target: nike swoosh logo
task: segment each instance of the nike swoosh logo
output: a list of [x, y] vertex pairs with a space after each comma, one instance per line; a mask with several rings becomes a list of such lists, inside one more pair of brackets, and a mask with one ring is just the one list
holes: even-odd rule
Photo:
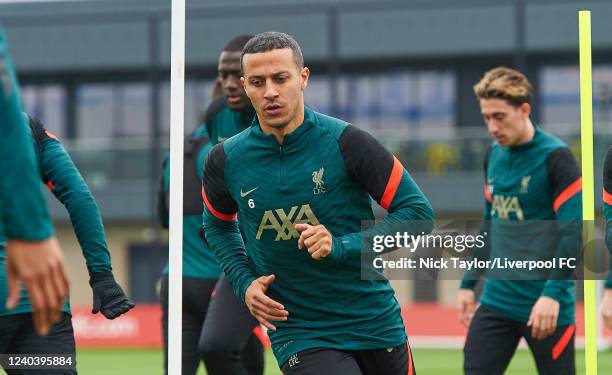
[[260, 187], [255, 187], [257, 188], [254, 188], [246, 192], [240, 191], [240, 195], [241, 197], [245, 197], [251, 193], [259, 188]]

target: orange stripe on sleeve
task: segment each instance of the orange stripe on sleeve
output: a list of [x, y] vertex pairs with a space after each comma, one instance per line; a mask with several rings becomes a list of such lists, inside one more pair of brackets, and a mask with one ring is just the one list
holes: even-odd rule
[[233, 221], [237, 219], [237, 215], [236, 213], [232, 214], [224, 214], [214, 209], [213, 207], [208, 200], [205, 193], [203, 187], [201, 191], [202, 192], [202, 196], [206, 206], [208, 209], [214, 216], [223, 221], [229, 222]]
[[47, 130], [45, 130], [45, 133], [48, 137], [56, 140], [59, 141], [59, 139], [56, 135], [51, 132]]
[[48, 182], [47, 180], [47, 185], [50, 190], [54, 190], [55, 188], [54, 184], [49, 180]]
[[386, 210], [388, 210], [392, 202], [402, 177], [404, 168], [397, 158], [393, 156], [394, 161], [390, 177], [380, 202], [380, 205]]
[[484, 186], [484, 192], [485, 198], [490, 204], [492, 201], [492, 199], [490, 191], [489, 186], [490, 185], [486, 184]]
[[608, 193], [604, 188], [603, 193], [603, 202], [609, 205], [612, 205], [612, 194]]
[[573, 336], [575, 331], [575, 325], [570, 325], [555, 345], [552, 350], [552, 359], [557, 360], [567, 346]]
[[555, 200], [553, 206], [554, 211], [557, 212], [560, 206], [576, 194], [581, 191], [582, 187], [582, 178], [580, 177], [565, 189]]

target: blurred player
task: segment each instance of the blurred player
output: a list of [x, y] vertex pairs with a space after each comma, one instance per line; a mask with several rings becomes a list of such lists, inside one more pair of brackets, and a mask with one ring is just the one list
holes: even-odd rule
[[[230, 280], [237, 295], [245, 301], [250, 311], [269, 331], [273, 351], [284, 374], [414, 374], [414, 367], [399, 307], [388, 280], [361, 280], [361, 220], [373, 220], [370, 195], [390, 213], [376, 228], [394, 221], [411, 220], [427, 220], [424, 229], [431, 230], [432, 209], [425, 197], [397, 159], [370, 135], [340, 120], [317, 113], [304, 106], [304, 91], [308, 83], [309, 71], [304, 65], [300, 47], [294, 39], [284, 33], [270, 32], [257, 35], [247, 43], [242, 52], [242, 83], [257, 112], [251, 127], [212, 149], [207, 159], [204, 176], [205, 205], [204, 218], [205, 235], [222, 269]], [[244, 232], [244, 243], [239, 229], [237, 217]]]
[[[90, 277], [90, 283], [93, 293], [93, 313], [101, 312], [108, 319], [113, 319], [128, 311], [134, 306], [128, 299], [113, 277], [109, 252], [107, 248], [102, 220], [96, 203], [87, 186], [68, 154], [55, 136], [44, 129], [43, 125], [36, 119], [23, 115], [29, 123], [32, 136], [29, 147], [36, 150], [36, 157], [43, 180], [51, 190], [55, 196], [68, 210], [76, 235], [85, 257]], [[53, 326], [47, 336], [41, 337], [36, 334], [31, 319], [32, 308], [27, 292], [22, 290], [18, 305], [12, 311], [0, 306], [0, 353], [75, 354], [75, 348], [69, 302], [63, 306], [63, 315], [60, 321]], [[6, 282], [5, 272], [0, 272], [0, 293], [4, 293]], [[4, 246], [0, 246], [0, 269], [4, 270]], [[73, 370], [65, 373], [77, 373]]]
[[[240, 54], [245, 43], [250, 39], [251, 35], [241, 35], [228, 42], [219, 58], [219, 75], [215, 83], [217, 97], [206, 111], [204, 122], [186, 138], [184, 163], [183, 250], [184, 259], [183, 274], [183, 332], [182, 336], [183, 374], [195, 374], [202, 358], [209, 375], [222, 375], [245, 374], [258, 375], [263, 373], [263, 347], [252, 331], [259, 324], [250, 314], [244, 303], [235, 296], [225, 277], [219, 278], [221, 272], [212, 252], [201, 238], [202, 212], [202, 202], [201, 185], [204, 161], [213, 144], [232, 136], [249, 126], [254, 116], [254, 111], [240, 84]], [[169, 165], [165, 162], [160, 211], [162, 226], [168, 227]], [[163, 313], [162, 322], [167, 358], [168, 271], [165, 267], [161, 290]], [[208, 134], [215, 134], [210, 143]]]
[[215, 98], [206, 111], [203, 125], [206, 129], [213, 145], [221, 142], [235, 135], [249, 127], [255, 115], [255, 111], [240, 82], [241, 72], [240, 59], [242, 48], [253, 35], [239, 35], [228, 42], [219, 56], [218, 69], [218, 74], [213, 95]]
[[32, 317], [35, 330], [40, 334], [46, 334], [52, 325], [61, 318], [61, 308], [68, 295], [68, 276], [64, 258], [54, 234], [40, 186], [38, 171], [22, 115], [17, 82], [13, 69], [3, 31], [0, 28], [0, 166], [3, 175], [0, 181], [0, 232], [7, 240], [6, 244], [9, 297], [6, 302], [7, 308], [14, 308], [19, 300], [19, 284], [21, 280], [32, 297]]
[[[580, 228], [575, 225], [581, 221], [581, 178], [578, 166], [569, 149], [562, 141], [534, 126], [530, 119], [533, 90], [526, 77], [516, 70], [500, 67], [487, 72], [474, 88], [489, 133], [494, 140], [485, 157], [485, 206], [483, 219], [487, 229], [490, 258], [520, 259], [520, 252], [529, 252], [533, 258], [546, 259], [562, 256], [576, 257], [580, 250]], [[464, 353], [464, 372], [469, 375], [502, 374], [508, 365], [521, 338], [525, 338], [532, 352], [540, 374], [574, 374], [574, 338], [575, 334], [574, 317], [575, 294], [573, 281], [564, 279], [532, 280], [528, 270], [517, 271], [510, 280], [490, 277], [485, 281], [484, 290], [477, 310], [473, 289], [479, 281], [477, 271], [466, 272], [458, 296], [458, 306], [462, 322], [469, 327]], [[532, 224], [520, 227], [522, 231], [509, 232], [525, 220], [532, 220]], [[555, 224], [552, 228], [545, 225], [545, 221]], [[555, 232], [542, 232], [548, 228]]]
[[[604, 187], [603, 194], [603, 210], [606, 227], [605, 234], [605, 240], [608, 250], [612, 252], [612, 147], [610, 147], [607, 152], [604, 165], [603, 178]], [[604, 296], [602, 302], [601, 310], [604, 322], [608, 328], [612, 328], [612, 265], [611, 265], [607, 280], [605, 282], [605, 287]]]

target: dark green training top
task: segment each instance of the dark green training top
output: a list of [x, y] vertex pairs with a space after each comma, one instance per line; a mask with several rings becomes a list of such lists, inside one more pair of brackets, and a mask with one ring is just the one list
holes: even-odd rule
[[[605, 240], [608, 250], [612, 253], [612, 146], [607, 151], [604, 165], [603, 178], [604, 185], [603, 196], [603, 209], [606, 226], [605, 235]], [[605, 288], [612, 288], [612, 261], [611, 259], [610, 269], [605, 284]]]
[[[186, 137], [184, 147], [183, 196], [183, 275], [188, 277], [217, 279], [221, 271], [211, 250], [201, 236], [203, 204], [201, 190], [203, 168], [205, 159], [212, 146], [205, 128], [201, 126]], [[169, 159], [165, 159], [161, 193], [158, 198], [160, 221], [163, 227], [168, 228], [170, 170]], [[163, 270], [163, 274], [168, 274], [168, 265]]]
[[[526, 144], [510, 147], [502, 147], [495, 141], [485, 157], [485, 205], [483, 219], [488, 225], [488, 244], [490, 252], [489, 259], [530, 260], [545, 260], [578, 257], [581, 246], [581, 177], [577, 163], [571, 152], [561, 140], [535, 127], [535, 137]], [[524, 269], [515, 269], [507, 272], [506, 277], [488, 278], [485, 282], [481, 303], [504, 314], [511, 319], [527, 323], [532, 307], [540, 296], [547, 296], [561, 303], [557, 325], [574, 324], [575, 289], [573, 280], [556, 277], [560, 274], [555, 272], [536, 280], [541, 273]], [[473, 289], [478, 281], [478, 272], [473, 270], [464, 275], [461, 287]]]
[[40, 178], [34, 155], [27, 132], [27, 124], [24, 123], [19, 96], [19, 90], [3, 31], [0, 28], [0, 167], [2, 174], [0, 181], [0, 223], [7, 238], [11, 238], [35, 241], [47, 239], [53, 235], [53, 230], [40, 185]]
[[[183, 211], [184, 215], [183, 234], [183, 275], [188, 277], [201, 278], [218, 278], [221, 271], [210, 248], [201, 238], [202, 212], [202, 203], [201, 186], [204, 161], [212, 146], [225, 140], [239, 133], [250, 125], [255, 113], [253, 107], [249, 105], [241, 111], [234, 111], [229, 108], [224, 96], [212, 102], [207, 109], [204, 116], [204, 122], [193, 132], [185, 138], [184, 173], [184, 204]], [[158, 201], [158, 213], [162, 227], [168, 228], [169, 206], [169, 161], [165, 159], [163, 169], [162, 184]], [[163, 274], [168, 274], [168, 265], [163, 270]]]
[[250, 104], [240, 111], [234, 111], [228, 107], [225, 97], [221, 97], [210, 104], [204, 116], [204, 126], [210, 137], [211, 143], [215, 145], [239, 133], [250, 126], [255, 116], [255, 110]]
[[[295, 131], [285, 136], [282, 146], [272, 135], [264, 135], [256, 117], [248, 129], [214, 147], [205, 163], [204, 184], [205, 197], [204, 224], [206, 237], [222, 269], [230, 280], [237, 295], [244, 300], [246, 289], [256, 277], [273, 274], [277, 277], [266, 293], [284, 306], [289, 313], [287, 322], [274, 322], [278, 330], [269, 332], [274, 353], [281, 366], [291, 355], [307, 349], [323, 347], [350, 350], [356, 350], [394, 347], [405, 343], [406, 336], [399, 305], [387, 279], [368, 280], [361, 277], [361, 221], [374, 219], [370, 196], [390, 213], [376, 226], [402, 220], [427, 220], [426, 231], [431, 231], [433, 214], [430, 204], [400, 162], [369, 134], [340, 120], [317, 113], [306, 107], [304, 121]], [[329, 256], [321, 260], [313, 260], [306, 250], [299, 250], [297, 246], [299, 235], [295, 228], [297, 223], [323, 224], [333, 236], [333, 247]], [[239, 231], [237, 217], [244, 232], [246, 247]], [[253, 265], [251, 270], [247, 262], [247, 254]]]
[[[30, 125], [27, 130], [30, 134], [30, 140], [28, 146], [36, 155], [40, 173], [42, 178], [54, 195], [67, 209], [76, 235], [85, 258], [88, 271], [90, 275], [96, 272], [112, 272], [110, 256], [105, 238], [104, 228], [99, 210], [95, 201], [85, 182], [68, 154], [56, 136], [46, 130], [37, 119], [23, 115]], [[32, 311], [27, 292], [23, 288], [18, 306], [14, 310], [7, 311], [4, 302], [0, 302], [0, 316], [21, 313], [28, 313]], [[4, 238], [0, 235], [0, 301], [5, 301], [7, 296], [7, 283], [4, 262], [5, 255], [4, 246]], [[70, 312], [68, 301], [64, 307], [64, 311]]]

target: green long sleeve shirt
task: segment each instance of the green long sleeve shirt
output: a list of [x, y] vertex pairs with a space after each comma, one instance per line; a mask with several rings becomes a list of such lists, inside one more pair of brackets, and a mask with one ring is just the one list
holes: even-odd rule
[[40, 177], [36, 165], [34, 151], [31, 147], [23, 117], [19, 95], [19, 88], [8, 51], [6, 39], [0, 28], [0, 169], [4, 172], [0, 182], [0, 212], [2, 229], [7, 238], [11, 238], [34, 241], [45, 240], [53, 235], [53, 230], [40, 185]]
[[[40, 149], [30, 127], [23, 125], [30, 136], [28, 147], [35, 153], [38, 166], [42, 179], [51, 190], [54, 195], [67, 209], [77, 238], [83, 253], [89, 273], [112, 271], [110, 256], [105, 238], [105, 234], [102, 219], [95, 200], [75, 165], [57, 137], [46, 131], [36, 119], [30, 119], [40, 135]], [[0, 303], [0, 316], [21, 313], [27, 313], [32, 311], [27, 292], [22, 288], [20, 302], [14, 310], [6, 311], [4, 303]], [[0, 245], [0, 301], [5, 301], [7, 296], [6, 281], [6, 273], [4, 265], [5, 256], [4, 245]], [[65, 303], [64, 310], [69, 313], [69, 304]], [[41, 178], [37, 183], [41, 185]], [[3, 238], [0, 243], [4, 243]]]
[[[406, 335], [398, 303], [387, 279], [362, 279], [361, 220], [374, 220], [370, 196], [390, 213], [379, 224], [397, 221], [420, 220], [430, 222], [423, 230], [431, 231], [433, 214], [430, 204], [400, 162], [369, 134], [340, 120], [317, 113], [306, 107], [304, 122], [294, 131], [285, 137], [281, 146], [273, 136], [263, 134], [256, 117], [251, 127], [213, 148], [206, 161], [204, 177], [205, 204], [204, 223], [206, 237], [222, 269], [230, 280], [237, 295], [244, 300], [246, 289], [256, 277], [273, 274], [277, 277], [266, 293], [284, 306], [289, 313], [287, 322], [274, 322], [278, 330], [269, 333], [274, 353], [281, 366], [291, 355], [307, 349], [322, 347], [350, 350], [359, 350], [394, 347], [405, 343]], [[323, 224], [333, 237], [333, 247], [329, 256], [319, 261], [297, 247], [298, 233], [295, 228], [297, 223]], [[245, 243], [239, 233], [238, 219], [244, 233]]]
[[[539, 260], [549, 260], [555, 258], [578, 258], [581, 247], [581, 176], [576, 160], [562, 141], [536, 127], [534, 138], [529, 142], [519, 146], [503, 147], [494, 142], [487, 154], [485, 164], [485, 205], [483, 220], [488, 232], [487, 241], [488, 259]], [[560, 303], [558, 325], [574, 324], [575, 289], [573, 280], [560, 275], [558, 271], [537, 273], [526, 269], [511, 270], [490, 270], [484, 285], [481, 303], [515, 320], [526, 323], [535, 302], [543, 295], [552, 298]], [[477, 283], [479, 274], [472, 271], [465, 274], [461, 284], [462, 288], [473, 289]]]

